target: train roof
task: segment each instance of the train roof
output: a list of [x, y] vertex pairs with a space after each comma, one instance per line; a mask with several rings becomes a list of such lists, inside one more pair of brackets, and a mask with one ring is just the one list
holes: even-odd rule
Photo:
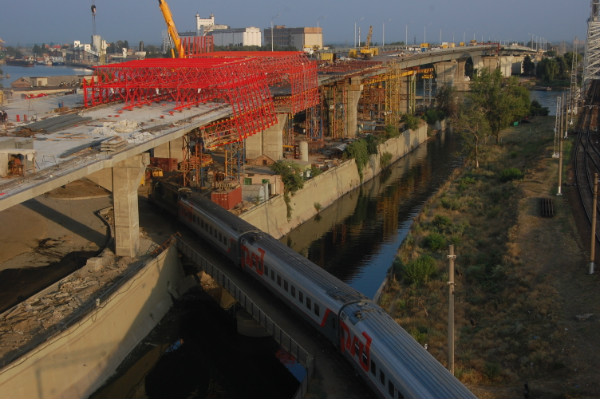
[[476, 397], [420, 344], [380, 307], [369, 301], [350, 304], [344, 308], [344, 312], [348, 317], [349, 322], [367, 333], [372, 337], [371, 350], [372, 356], [376, 355], [382, 366], [402, 377], [398, 387], [407, 397], [448, 398], [471, 398], [476, 399]]
[[345, 303], [368, 299], [364, 294], [348, 285], [322, 268], [264, 232], [261, 232], [254, 235], [254, 239], [265, 250], [269, 257], [280, 259], [282, 263], [285, 262], [286, 266], [290, 266], [290, 278], [297, 282], [304, 280], [309, 280], [311, 284], [319, 288], [328, 296], [337, 302], [341, 303]]
[[238, 233], [238, 236], [250, 231], [260, 231], [256, 227], [235, 215], [230, 212], [199, 193], [187, 193], [180, 198], [182, 202], [188, 201], [196, 207], [203, 210], [208, 216], [213, 215], [214, 219], [214, 222], [220, 225], [225, 224]]

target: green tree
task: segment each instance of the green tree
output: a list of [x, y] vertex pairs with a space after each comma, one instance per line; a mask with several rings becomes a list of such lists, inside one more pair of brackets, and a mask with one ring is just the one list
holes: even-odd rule
[[530, 106], [529, 97], [529, 92], [525, 88], [518, 85], [518, 80], [514, 77], [504, 79], [499, 69], [494, 70], [496, 71], [491, 72], [484, 70], [471, 81], [471, 90], [467, 96], [468, 102], [472, 104], [471, 108], [467, 111], [474, 112], [480, 112], [487, 122], [489, 126], [490, 132], [496, 139], [496, 143], [499, 143], [499, 139], [500, 131], [516, 120], [520, 120], [524, 116], [528, 115]]
[[284, 184], [284, 192], [294, 194], [298, 190], [302, 188], [304, 183], [304, 180], [300, 166], [289, 161], [284, 160], [280, 160], [271, 165], [271, 169], [276, 173], [280, 175]]
[[544, 82], [548, 83], [556, 79], [559, 75], [560, 70], [558, 62], [555, 58], [545, 58], [538, 63], [536, 70], [536, 77]]
[[524, 57], [523, 66], [523, 74], [526, 76], [535, 76], [535, 68], [536, 70], [535, 63], [530, 59], [532, 58], [528, 55]]
[[489, 136], [491, 131], [488, 120], [485, 118], [483, 109], [479, 104], [475, 103], [468, 97], [458, 110], [458, 112], [455, 117], [450, 120], [454, 130], [462, 136], [466, 152], [472, 158], [476, 168], [479, 168], [479, 150], [480, 144]]
[[436, 106], [442, 113], [441, 119], [447, 117], [452, 118], [457, 114], [458, 110], [458, 105], [456, 99], [456, 92], [455, 88], [451, 85], [444, 85], [438, 89], [435, 98], [435, 102]]

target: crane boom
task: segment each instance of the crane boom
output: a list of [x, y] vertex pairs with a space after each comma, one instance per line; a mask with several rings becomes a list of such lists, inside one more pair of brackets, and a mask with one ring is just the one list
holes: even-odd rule
[[365, 50], [369, 50], [370, 46], [370, 44], [373, 32], [373, 29], [372, 24], [369, 28], [369, 30], [366, 41], [364, 47]]
[[[186, 58], [185, 51], [183, 45], [176, 28], [169, 6], [165, 0], [158, 0], [159, 5], [167, 26], [168, 32], [172, 39], [179, 58]], [[175, 58], [174, 52], [172, 54], [173, 58]]]

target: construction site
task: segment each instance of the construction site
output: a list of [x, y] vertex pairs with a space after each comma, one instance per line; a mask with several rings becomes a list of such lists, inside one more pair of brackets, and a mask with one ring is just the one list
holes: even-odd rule
[[[498, 46], [483, 46], [432, 54], [383, 54], [370, 45], [370, 37], [354, 58], [318, 60], [301, 51], [214, 51], [212, 36], [179, 37], [166, 2], [158, 1], [172, 41], [172, 58], [145, 59], [98, 65], [74, 93], [13, 100], [2, 106], [9, 118], [0, 126], [0, 211], [7, 221], [21, 214], [24, 202], [41, 214], [49, 210], [51, 200], [76, 187], [88, 187], [78, 194], [110, 198], [109, 211], [102, 211], [103, 224], [93, 223], [68, 207], [65, 211], [52, 211], [53, 227], [74, 224], [77, 230], [94, 229], [77, 248], [86, 250], [78, 272], [18, 294], [6, 299], [0, 319], [1, 391], [24, 397], [87, 396], [100, 386], [134, 347], [168, 311], [172, 299], [195, 283], [181, 273], [174, 236], [142, 234], [138, 199], [165, 182], [180, 189], [197, 191], [277, 239], [382, 171], [381, 154], [390, 153], [392, 163], [428, 140], [426, 123], [409, 131], [402, 119], [433, 103], [433, 79], [463, 85], [465, 57], [472, 57], [484, 66], [488, 59], [499, 60]], [[343, 151], [352, 141], [370, 135], [386, 135], [364, 171]], [[306, 187], [290, 199], [282, 178], [269, 167], [279, 161], [291, 161], [301, 172]], [[2, 270], [23, 267], [34, 250], [7, 240]], [[417, 82], [423, 80], [423, 96], [417, 96]], [[109, 237], [104, 243], [101, 232], [107, 224]], [[61, 229], [60, 237], [70, 236]]]

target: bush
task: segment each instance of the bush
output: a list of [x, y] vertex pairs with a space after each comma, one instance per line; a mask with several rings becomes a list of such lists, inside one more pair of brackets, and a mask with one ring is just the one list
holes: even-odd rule
[[419, 125], [419, 118], [415, 116], [407, 114], [404, 114], [401, 120], [405, 123], [407, 129], [414, 130], [418, 129]]
[[399, 136], [400, 134], [398, 127], [391, 125], [386, 125], [385, 128], [385, 137], [389, 139], [390, 138], [394, 138]]
[[433, 220], [432, 223], [439, 232], [447, 232], [451, 231], [452, 222], [449, 217], [441, 215], [436, 215]]
[[518, 179], [522, 179], [524, 176], [524, 174], [520, 169], [512, 167], [514, 168], [508, 168], [503, 170], [500, 174], [500, 179], [502, 182], [506, 182]]
[[424, 117], [425, 121], [430, 125], [435, 123], [440, 120], [444, 119], [445, 115], [444, 115], [443, 111], [435, 109], [429, 109], [425, 112]]
[[389, 167], [391, 163], [392, 155], [392, 154], [388, 152], [385, 152], [381, 155], [380, 160], [380, 165], [382, 169], [385, 169]]
[[369, 154], [366, 140], [356, 140], [349, 144], [346, 148], [344, 153], [347, 158], [355, 160], [359, 174], [362, 180], [362, 174], [363, 168], [367, 165], [369, 158]]
[[434, 258], [428, 255], [421, 255], [420, 257], [404, 265], [403, 270], [403, 276], [406, 282], [410, 284], [421, 285], [428, 282], [434, 274], [436, 270], [436, 262]]
[[442, 234], [435, 232], [434, 232], [430, 234], [424, 239], [424, 246], [434, 251], [438, 251], [446, 247], [447, 243], [445, 238]]

